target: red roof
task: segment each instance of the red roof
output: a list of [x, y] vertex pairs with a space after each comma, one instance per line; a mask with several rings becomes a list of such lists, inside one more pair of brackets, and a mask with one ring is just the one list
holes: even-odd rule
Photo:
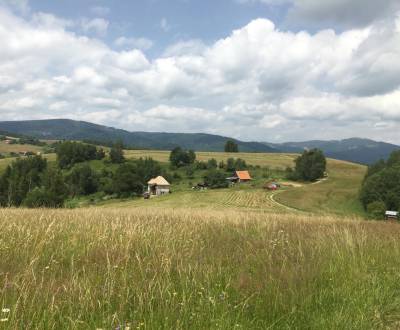
[[251, 177], [248, 171], [236, 171], [236, 176], [241, 180], [251, 180]]

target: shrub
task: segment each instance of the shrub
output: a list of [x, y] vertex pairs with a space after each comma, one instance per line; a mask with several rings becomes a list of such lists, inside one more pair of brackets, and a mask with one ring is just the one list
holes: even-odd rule
[[213, 169], [214, 170], [209, 170], [204, 177], [204, 183], [213, 189], [223, 188], [227, 188], [229, 185], [228, 181], [226, 180], [226, 176], [224, 172]]
[[386, 210], [386, 206], [384, 202], [380, 201], [376, 201], [367, 205], [367, 212], [369, 216], [373, 219], [380, 220], [384, 219], [385, 214]]

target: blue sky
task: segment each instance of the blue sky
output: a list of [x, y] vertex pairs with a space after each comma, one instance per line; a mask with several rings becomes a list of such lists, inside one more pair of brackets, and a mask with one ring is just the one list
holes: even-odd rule
[[202, 132], [225, 135], [242, 139], [275, 142], [314, 139], [339, 139], [357, 136], [399, 143], [400, 113], [400, 2], [395, 0], [217, 0], [80, 1], [76, 0], [0, 0], [0, 114], [2, 120], [65, 118], [88, 121], [135, 131]]
[[252, 20], [261, 17], [269, 18], [278, 25], [283, 21], [287, 5], [275, 6], [266, 5], [258, 2], [244, 4], [231, 0], [204, 0], [200, 1], [178, 0], [110, 1], [88, 1], [72, 0], [66, 1], [32, 0], [28, 3], [33, 11], [49, 12], [61, 17], [72, 20], [79, 18], [92, 18], [101, 17], [109, 22], [107, 33], [101, 38], [114, 48], [113, 41], [122, 36], [128, 36], [132, 38], [145, 38], [153, 41], [153, 46], [146, 52], [152, 57], [160, 55], [169, 44], [184, 40], [199, 39], [206, 43], [211, 43], [230, 34], [233, 30], [241, 28]]

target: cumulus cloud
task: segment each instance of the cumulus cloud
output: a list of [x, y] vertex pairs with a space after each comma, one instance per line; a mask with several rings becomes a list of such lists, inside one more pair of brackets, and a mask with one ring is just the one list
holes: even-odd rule
[[287, 23], [290, 25], [313, 25], [316, 27], [335, 27], [340, 26], [341, 28], [356, 27], [364, 27], [375, 21], [387, 17], [400, 10], [400, 2], [397, 0], [332, 0], [242, 0], [235, 0], [241, 4], [250, 3], [255, 3], [257, 2], [275, 6], [284, 5], [291, 5], [287, 17]]
[[332, 30], [323, 30], [316, 33], [281, 31], [269, 20], [258, 19], [235, 31], [225, 38], [208, 45], [198, 41], [179, 42], [167, 48], [160, 58], [149, 59], [139, 48], [115, 50], [99, 40], [67, 31], [69, 22], [48, 14], [36, 15], [23, 19], [5, 9], [0, 9], [0, 38], [2, 45], [0, 56], [0, 111], [3, 120], [69, 117], [134, 130], [201, 132], [217, 133], [250, 140], [290, 140], [347, 137], [358, 135], [395, 142], [398, 137], [396, 129], [400, 128], [400, 41], [400, 17], [366, 27], [338, 33]]
[[153, 47], [153, 41], [149, 39], [145, 38], [136, 38], [122, 37], [118, 37], [114, 42], [114, 43], [117, 47], [124, 48], [135, 48], [143, 50], [147, 50]]
[[0, 6], [2, 6], [11, 9], [16, 10], [24, 14], [27, 14], [30, 10], [29, 4], [28, 0], [0, 0]]

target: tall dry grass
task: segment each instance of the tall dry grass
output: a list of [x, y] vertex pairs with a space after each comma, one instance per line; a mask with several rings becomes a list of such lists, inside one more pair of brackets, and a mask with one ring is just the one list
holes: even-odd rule
[[0, 306], [2, 310], [0, 328], [13, 329], [167, 329], [359, 329], [398, 328], [400, 319], [400, 231], [398, 225], [362, 222], [355, 219], [312, 218], [296, 215], [255, 214], [224, 211], [133, 209], [80, 209], [76, 210], [0, 210]]

